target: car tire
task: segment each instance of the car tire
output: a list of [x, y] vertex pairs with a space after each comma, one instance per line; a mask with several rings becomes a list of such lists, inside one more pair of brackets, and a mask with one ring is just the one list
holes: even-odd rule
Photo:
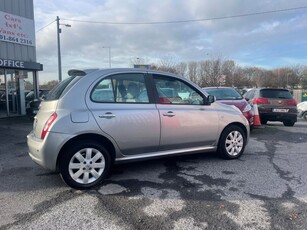
[[240, 157], [244, 151], [244, 149], [246, 145], [246, 138], [245, 134], [242, 129], [238, 126], [234, 125], [230, 125], [224, 129], [221, 135], [219, 142], [218, 151], [221, 156], [226, 159], [236, 159]]
[[286, 126], [290, 127], [294, 126], [295, 122], [293, 121], [283, 121], [284, 126]]
[[84, 140], [79, 143], [75, 143], [64, 151], [60, 160], [59, 165], [61, 176], [65, 183], [71, 187], [78, 190], [88, 189], [100, 183], [108, 174], [110, 170], [112, 163], [111, 157], [107, 150], [97, 142], [89, 140]]
[[307, 120], [307, 111], [305, 112], [304, 113], [302, 117], [306, 120]]
[[261, 119], [261, 124], [262, 124], [266, 125], [268, 121], [269, 120], [263, 119]]

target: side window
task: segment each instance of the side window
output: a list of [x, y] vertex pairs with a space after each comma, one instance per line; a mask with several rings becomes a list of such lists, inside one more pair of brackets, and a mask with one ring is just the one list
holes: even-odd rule
[[156, 89], [159, 97], [159, 103], [164, 104], [204, 104], [204, 103], [202, 95], [197, 92], [193, 87], [186, 83], [177, 79], [172, 78], [167, 76], [159, 75], [153, 75]]
[[245, 98], [252, 99], [254, 95], [254, 90], [251, 90], [247, 92], [245, 96]]
[[100, 84], [97, 84], [91, 94], [91, 99], [95, 102], [115, 102], [113, 89], [111, 79], [103, 79], [103, 80], [98, 83]]
[[101, 81], [96, 85], [91, 94], [91, 98], [94, 102], [98, 102], [103, 103], [103, 102], [128, 103], [149, 103], [149, 99], [145, 83], [145, 76], [142, 74], [117, 74], [119, 75], [114, 75], [106, 78]]
[[244, 98], [250, 99], [250, 91], [246, 92], [243, 96], [244, 96]]
[[251, 90], [250, 95], [250, 97], [248, 98], [253, 99], [255, 95], [255, 90]]

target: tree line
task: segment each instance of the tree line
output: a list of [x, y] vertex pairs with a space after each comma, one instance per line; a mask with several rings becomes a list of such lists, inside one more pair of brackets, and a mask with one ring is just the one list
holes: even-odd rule
[[[204, 60], [185, 62], [177, 62], [173, 57], [169, 56], [161, 58], [155, 63], [150, 64], [151, 69], [174, 73], [189, 79], [201, 87], [220, 86], [230, 86], [240, 88], [269, 87], [278, 87], [292, 89], [300, 88], [307, 89], [307, 66], [299, 65], [290, 66], [277, 68], [269, 70], [257, 67], [242, 67], [233, 60], [225, 59], [220, 55], [216, 55]], [[40, 85], [40, 88], [51, 89], [59, 82], [56, 79]], [[134, 58], [130, 60], [133, 67], [134, 64], [148, 64], [147, 60], [143, 58]]]
[[[171, 57], [162, 58], [156, 63], [151, 64], [151, 69], [154, 69], [168, 72], [175, 73], [189, 79], [195, 83], [202, 87], [219, 86], [230, 86], [240, 88], [267, 87], [279, 87], [292, 89], [297, 88], [302, 88], [307, 89], [307, 66], [297, 65], [286, 67], [282, 67], [269, 70], [257, 67], [242, 67], [232, 60], [225, 59], [219, 56], [215, 56], [205, 60], [175, 63], [177, 62]], [[133, 63], [140, 64], [145, 61], [138, 57]]]

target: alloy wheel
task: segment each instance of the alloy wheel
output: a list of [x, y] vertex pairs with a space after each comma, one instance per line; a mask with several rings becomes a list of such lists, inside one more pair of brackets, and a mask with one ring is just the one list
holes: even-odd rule
[[76, 182], [80, 184], [87, 184], [95, 182], [96, 180], [100, 178], [104, 171], [106, 166], [106, 162], [103, 154], [98, 150], [94, 148], [84, 148], [77, 152], [72, 156], [68, 166], [68, 169], [70, 177]]
[[232, 156], [237, 156], [241, 151], [244, 145], [244, 139], [242, 135], [239, 131], [235, 130], [234, 130], [230, 132], [226, 138], [225, 145], [226, 150], [229, 155]]

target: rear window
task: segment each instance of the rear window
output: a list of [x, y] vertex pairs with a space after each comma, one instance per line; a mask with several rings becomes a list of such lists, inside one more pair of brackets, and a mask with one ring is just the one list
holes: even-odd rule
[[58, 100], [61, 96], [63, 94], [77, 82], [81, 77], [82, 76], [72, 76], [62, 81], [55, 86], [46, 96], [45, 101]]
[[291, 99], [293, 98], [290, 92], [286, 90], [274, 89], [262, 89], [260, 92], [260, 96], [264, 98], [270, 98], [287, 99]]

